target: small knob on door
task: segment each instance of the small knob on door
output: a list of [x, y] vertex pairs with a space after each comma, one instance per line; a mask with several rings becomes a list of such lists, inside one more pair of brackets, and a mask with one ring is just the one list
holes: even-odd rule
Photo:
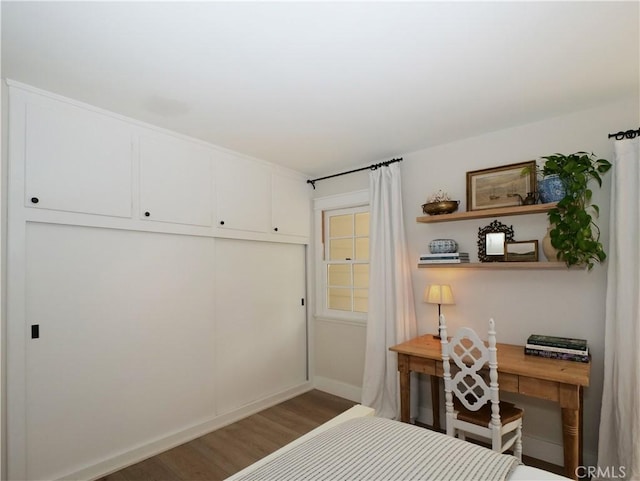
[[37, 204], [39, 201], [40, 200], [36, 197], [33, 197], [30, 199], [33, 204]]

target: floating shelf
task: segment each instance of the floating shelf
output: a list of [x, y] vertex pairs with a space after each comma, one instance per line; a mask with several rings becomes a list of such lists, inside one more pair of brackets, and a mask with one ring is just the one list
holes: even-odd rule
[[[416, 217], [416, 221], [420, 223], [432, 223], [452, 221], [477, 219], [491, 217], [519, 215], [542, 213], [546, 213], [557, 205], [557, 203], [548, 203], [544, 204], [538, 204], [522, 206], [516, 206], [464, 212], [457, 212], [450, 214], [433, 215], [431, 216], [428, 215]], [[527, 263], [519, 263], [522, 264], [529, 264]]]
[[[548, 270], [567, 270], [569, 269], [564, 262], [487, 262], [483, 263], [452, 263], [418, 264], [418, 268], [451, 268], [497, 270], [514, 270], [525, 269], [529, 270], [533, 269]], [[570, 269], [584, 269], [584, 267], [573, 267]]]

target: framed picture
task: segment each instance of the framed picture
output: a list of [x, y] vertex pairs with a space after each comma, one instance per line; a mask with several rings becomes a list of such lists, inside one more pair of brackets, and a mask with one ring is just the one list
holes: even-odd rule
[[481, 262], [498, 262], [506, 260], [505, 251], [505, 245], [513, 241], [514, 237], [513, 227], [501, 223], [496, 219], [488, 225], [478, 230], [478, 257]]
[[[536, 191], [536, 164], [535, 160], [487, 169], [466, 172], [467, 182], [467, 211], [471, 211], [520, 205], [527, 194]], [[523, 168], [528, 168], [529, 172], [523, 176]]]
[[530, 240], [528, 241], [519, 241], [505, 242], [504, 247], [505, 257], [505, 261], [510, 262], [538, 262], [538, 240]]

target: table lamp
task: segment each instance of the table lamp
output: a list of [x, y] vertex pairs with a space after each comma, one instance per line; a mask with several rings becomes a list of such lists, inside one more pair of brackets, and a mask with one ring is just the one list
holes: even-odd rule
[[455, 304], [452, 292], [450, 285], [431, 284], [424, 289], [423, 302], [433, 304], [438, 304], [438, 332], [434, 337], [440, 340], [440, 326], [441, 304]]

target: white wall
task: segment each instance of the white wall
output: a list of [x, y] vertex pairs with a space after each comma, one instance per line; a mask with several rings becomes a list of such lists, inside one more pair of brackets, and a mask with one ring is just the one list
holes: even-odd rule
[[[591, 272], [579, 270], [555, 271], [501, 271], [438, 269], [412, 269], [414, 292], [420, 334], [436, 332], [437, 307], [421, 302], [423, 288], [431, 282], [451, 283], [457, 304], [443, 307], [449, 325], [454, 328], [465, 323], [483, 331], [490, 316], [495, 318], [500, 342], [523, 344], [529, 334], [536, 333], [587, 338], [593, 357], [591, 384], [585, 391], [584, 439], [585, 461], [595, 462], [603, 370], [604, 328], [606, 265], [595, 266]], [[467, 251], [477, 259], [477, 228], [488, 225], [493, 219], [427, 224], [416, 223], [415, 218], [422, 214], [421, 207], [428, 196], [439, 189], [445, 190], [455, 199], [461, 200], [460, 210], [466, 210], [466, 171], [531, 160], [556, 152], [571, 153], [582, 149], [613, 161], [613, 146], [606, 134], [639, 125], [638, 98], [587, 110], [403, 155], [402, 169], [405, 224], [411, 257], [416, 260], [420, 253], [428, 252], [428, 241], [437, 238], [454, 238], [460, 245], [460, 251]], [[315, 319], [316, 329], [324, 334], [316, 337], [316, 376], [323, 380], [325, 386], [347, 384], [361, 378], [364, 361], [363, 357], [366, 328], [333, 323], [329, 329], [326, 321]], [[509, 397], [525, 409], [524, 434], [524, 454], [563, 465], [560, 410], [555, 403], [514, 395]], [[546, 231], [547, 219], [545, 214], [499, 218], [500, 222], [513, 226], [516, 240], [542, 239]], [[315, 195], [319, 197], [368, 187], [367, 171], [318, 183]], [[602, 189], [594, 191], [594, 202], [602, 208], [599, 223], [602, 229], [602, 242], [608, 247], [610, 175], [607, 175]], [[428, 383], [422, 381], [420, 395], [421, 415], [427, 423], [431, 421], [431, 409]], [[344, 335], [349, 337], [349, 345], [344, 345]], [[345, 365], [339, 365], [336, 359], [344, 359]]]

